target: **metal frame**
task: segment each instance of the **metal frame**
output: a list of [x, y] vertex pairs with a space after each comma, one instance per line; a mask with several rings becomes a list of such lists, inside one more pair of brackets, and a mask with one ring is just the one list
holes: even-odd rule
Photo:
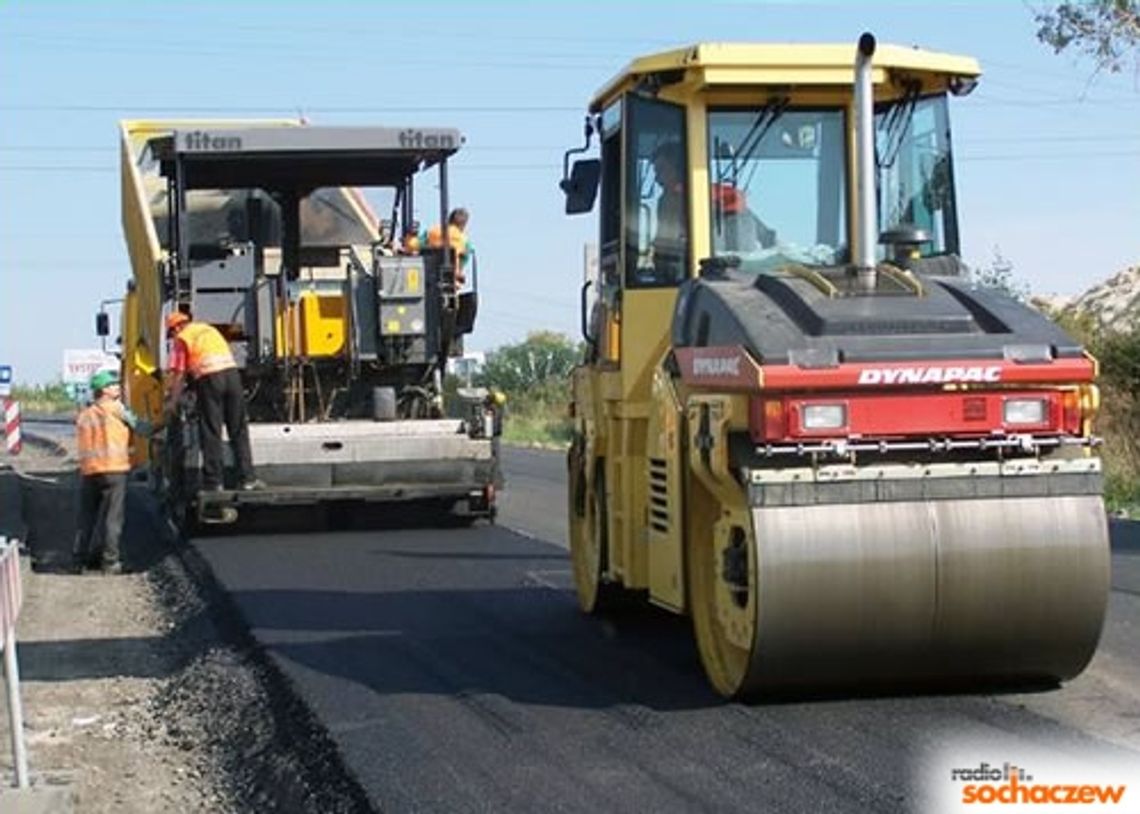
[[758, 445], [754, 447], [756, 453], [769, 458], [784, 455], [806, 456], [819, 454], [845, 457], [852, 453], [859, 452], [886, 454], [897, 452], [917, 452], [946, 453], [962, 450], [990, 451], [999, 450], [1009, 450], [1035, 452], [1052, 448], [1071, 447], [1097, 447], [1103, 442], [1099, 437], [1051, 436], [1036, 436], [1027, 434], [1001, 437], [957, 440], [949, 438], [935, 438], [911, 441], [865, 440], [857, 441], [833, 440], [811, 443]]

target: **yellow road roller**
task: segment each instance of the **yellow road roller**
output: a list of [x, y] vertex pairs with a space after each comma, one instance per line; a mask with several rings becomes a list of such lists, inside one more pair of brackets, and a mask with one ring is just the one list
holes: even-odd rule
[[581, 306], [588, 357], [573, 375], [573, 441], [568, 456], [570, 550], [580, 607], [592, 614], [636, 598], [691, 617], [704, 670], [716, 691], [731, 698], [816, 687], [955, 681], [1066, 680], [1090, 661], [1102, 627], [1109, 585], [1109, 552], [1101, 470], [1091, 423], [1098, 405], [1095, 360], [1050, 320], [1005, 294], [972, 285], [962, 260], [948, 107], [976, 87], [981, 71], [974, 59], [883, 44], [865, 33], [855, 45], [700, 44], [636, 59], [600, 91], [588, 106], [585, 146], [567, 151], [561, 185], [568, 215], [599, 209], [597, 270], [583, 285]]

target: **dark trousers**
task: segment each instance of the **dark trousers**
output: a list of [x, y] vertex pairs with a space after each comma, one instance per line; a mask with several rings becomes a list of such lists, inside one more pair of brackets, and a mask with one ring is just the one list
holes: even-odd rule
[[252, 460], [245, 400], [240, 374], [235, 368], [203, 376], [196, 384], [200, 435], [203, 459], [202, 474], [202, 489], [218, 489], [223, 483], [223, 452], [222, 429], [224, 425], [228, 433], [238, 468], [239, 484], [255, 479]]
[[101, 560], [103, 565], [118, 563], [121, 555], [120, 544], [124, 522], [127, 473], [114, 473], [80, 476], [79, 522], [74, 554], [77, 565], [94, 564]]

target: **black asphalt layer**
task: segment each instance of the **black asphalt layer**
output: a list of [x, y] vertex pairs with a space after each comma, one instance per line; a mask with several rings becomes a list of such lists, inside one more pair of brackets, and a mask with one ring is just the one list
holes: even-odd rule
[[[687, 621], [649, 608], [608, 620], [584, 617], [576, 607], [565, 548], [564, 467], [561, 454], [508, 449], [501, 525], [433, 530], [390, 514], [371, 530], [233, 535], [194, 541], [240, 608], [251, 630], [333, 736], [348, 766], [381, 811], [919, 811], [919, 764], [947, 737], [1005, 738], [1068, 749], [1105, 741], [1092, 714], [1085, 726], [1048, 711], [1059, 690], [909, 694], [786, 698], [755, 706], [723, 702], [706, 687]], [[1140, 602], [1140, 543], [1126, 543], [1113, 556], [1118, 568], [1105, 643], [1116, 658], [1135, 661]], [[1128, 698], [1107, 699], [1113, 717]]]

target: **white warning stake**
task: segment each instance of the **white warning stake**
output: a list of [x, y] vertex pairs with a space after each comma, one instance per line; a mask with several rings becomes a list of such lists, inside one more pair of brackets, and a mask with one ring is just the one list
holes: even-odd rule
[[18, 541], [0, 537], [0, 647], [3, 651], [3, 660], [16, 786], [22, 789], [28, 788], [29, 782], [26, 748], [23, 735], [23, 713], [16, 648], [16, 625], [23, 599], [20, 574]]
[[20, 411], [19, 402], [11, 399], [5, 399], [5, 435], [7, 452], [11, 455], [18, 455], [22, 449], [22, 443], [20, 423]]

